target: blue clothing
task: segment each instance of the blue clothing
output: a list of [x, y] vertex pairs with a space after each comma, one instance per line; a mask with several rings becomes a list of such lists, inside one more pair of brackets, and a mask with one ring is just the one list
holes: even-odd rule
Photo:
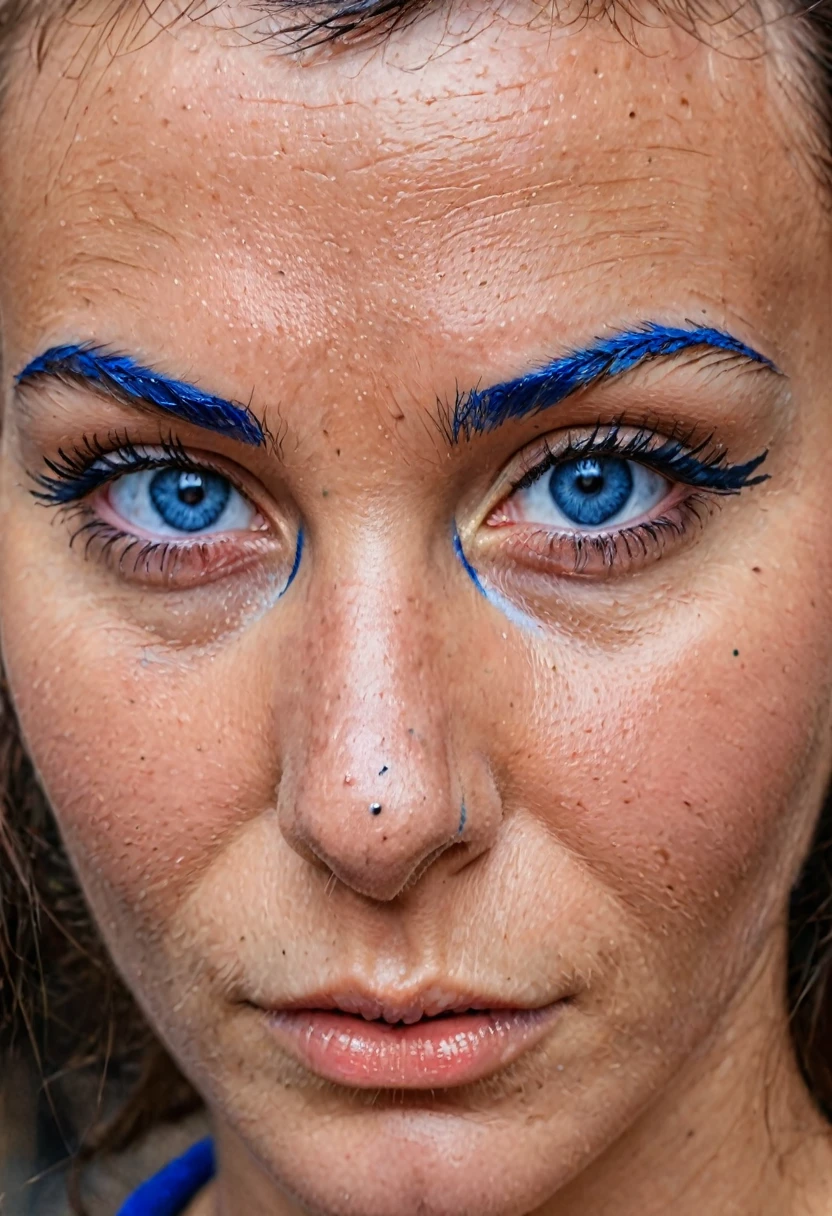
[[213, 1177], [215, 1169], [213, 1142], [209, 1137], [192, 1146], [185, 1154], [170, 1163], [136, 1190], [125, 1202], [119, 1210], [118, 1216], [179, 1216], [198, 1193]]

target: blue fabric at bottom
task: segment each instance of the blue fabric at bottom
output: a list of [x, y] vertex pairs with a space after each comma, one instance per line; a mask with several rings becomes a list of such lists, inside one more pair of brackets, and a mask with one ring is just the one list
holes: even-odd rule
[[209, 1137], [192, 1146], [185, 1154], [170, 1163], [136, 1190], [125, 1202], [119, 1210], [118, 1216], [179, 1216], [202, 1188], [214, 1176], [215, 1166], [213, 1143]]

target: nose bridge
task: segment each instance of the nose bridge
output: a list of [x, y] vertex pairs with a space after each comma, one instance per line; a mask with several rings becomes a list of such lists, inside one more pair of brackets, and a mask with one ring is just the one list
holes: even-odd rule
[[281, 827], [288, 841], [303, 855], [314, 856], [350, 887], [375, 899], [391, 899], [433, 858], [463, 838], [465, 816], [460, 776], [453, 761], [447, 674], [443, 673], [440, 608], [413, 576], [382, 555], [346, 579], [333, 568], [316, 572], [305, 613], [301, 684], [284, 749], [278, 804]]

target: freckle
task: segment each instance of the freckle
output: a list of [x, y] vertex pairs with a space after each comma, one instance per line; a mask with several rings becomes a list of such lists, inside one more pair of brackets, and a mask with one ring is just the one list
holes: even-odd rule
[[322, 492], [322, 497], [326, 498], [329, 496], [329, 492], [327, 489], [323, 489]]
[[757, 566], [753, 566], [755, 567], [752, 567], [752, 572], [757, 573], [761, 573], [761, 567]]
[[636, 111], [632, 109], [629, 113], [629, 118], [633, 120], [636, 116]]
[[733, 656], [735, 657], [739, 657], [740, 652], [738, 649], [734, 649], [733, 652]]

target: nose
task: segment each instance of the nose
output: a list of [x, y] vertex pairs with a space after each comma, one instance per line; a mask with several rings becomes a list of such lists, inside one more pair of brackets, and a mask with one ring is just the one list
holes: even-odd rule
[[453, 678], [447, 667], [435, 600], [401, 585], [394, 587], [388, 580], [330, 584], [329, 591], [307, 602], [304, 617], [300, 686], [285, 707], [291, 721], [282, 730], [282, 773], [278, 795], [278, 817], [284, 837], [300, 855], [324, 867], [353, 890], [378, 901], [391, 900], [419, 878], [440, 856], [455, 848], [467, 862], [490, 845], [500, 816], [499, 797], [481, 752], [465, 746], [453, 710]]

